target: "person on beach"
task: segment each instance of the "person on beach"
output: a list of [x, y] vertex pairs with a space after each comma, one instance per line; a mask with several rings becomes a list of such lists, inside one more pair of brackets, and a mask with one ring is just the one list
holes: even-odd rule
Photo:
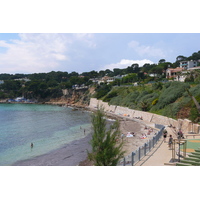
[[135, 136], [135, 133], [133, 132], [130, 133], [134, 136]]
[[31, 143], [31, 150], [33, 147], [33, 143]]
[[171, 134], [168, 142], [168, 143], [170, 150], [173, 142], [173, 140], [172, 136]]

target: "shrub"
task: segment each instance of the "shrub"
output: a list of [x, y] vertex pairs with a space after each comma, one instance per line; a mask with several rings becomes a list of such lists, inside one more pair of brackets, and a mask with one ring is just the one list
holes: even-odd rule
[[189, 88], [189, 85], [184, 83], [176, 82], [172, 82], [174, 83], [167, 83], [165, 84], [165, 88], [163, 88], [162, 92], [159, 98], [157, 103], [153, 108], [153, 110], [156, 110], [161, 109], [170, 104], [175, 102], [178, 98], [182, 96], [182, 95], [185, 91], [186, 88]]
[[180, 102], [175, 102], [177, 103], [173, 103], [169, 105], [168, 105], [163, 109], [162, 114], [162, 115], [174, 118], [176, 118], [177, 114], [181, 108], [182, 106]]
[[108, 93], [103, 99], [103, 101], [108, 102], [114, 97], [116, 97], [118, 95], [117, 91], [112, 91]]

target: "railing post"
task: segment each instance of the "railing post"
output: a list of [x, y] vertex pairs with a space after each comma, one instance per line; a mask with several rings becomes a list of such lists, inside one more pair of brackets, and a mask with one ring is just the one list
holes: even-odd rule
[[132, 167], [134, 164], [134, 158], [135, 154], [136, 153], [132, 152]]
[[149, 152], [151, 149], [151, 141], [149, 141]]
[[139, 161], [140, 161], [141, 151], [140, 146], [139, 148], [139, 154], [138, 152], [139, 157]]
[[146, 152], [147, 144], [146, 142], [144, 145], [144, 156], [146, 156]]

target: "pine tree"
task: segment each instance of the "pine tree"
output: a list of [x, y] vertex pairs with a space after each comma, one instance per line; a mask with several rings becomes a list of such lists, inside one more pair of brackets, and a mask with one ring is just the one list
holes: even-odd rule
[[102, 108], [98, 109], [96, 113], [92, 115], [92, 119], [93, 133], [90, 143], [92, 147], [92, 152], [88, 154], [88, 159], [93, 160], [95, 165], [98, 166], [116, 166], [120, 159], [123, 158], [124, 152], [122, 149], [123, 142], [119, 140], [120, 137], [119, 122], [118, 120], [113, 123], [110, 127], [107, 127], [107, 125], [104, 111]]

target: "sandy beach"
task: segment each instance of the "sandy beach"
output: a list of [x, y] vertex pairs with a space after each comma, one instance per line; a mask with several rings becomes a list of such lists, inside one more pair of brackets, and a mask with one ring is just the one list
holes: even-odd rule
[[[143, 124], [138, 122], [126, 120], [121, 120], [120, 125], [120, 129], [121, 131], [124, 135], [124, 144], [123, 149], [126, 153], [125, 152], [125, 156], [130, 154], [134, 151], [140, 146], [141, 146], [154, 136], [157, 131], [158, 130], [155, 130], [150, 127], [146, 126]], [[134, 136], [133, 137], [129, 137], [131, 132], [134, 132]]]

